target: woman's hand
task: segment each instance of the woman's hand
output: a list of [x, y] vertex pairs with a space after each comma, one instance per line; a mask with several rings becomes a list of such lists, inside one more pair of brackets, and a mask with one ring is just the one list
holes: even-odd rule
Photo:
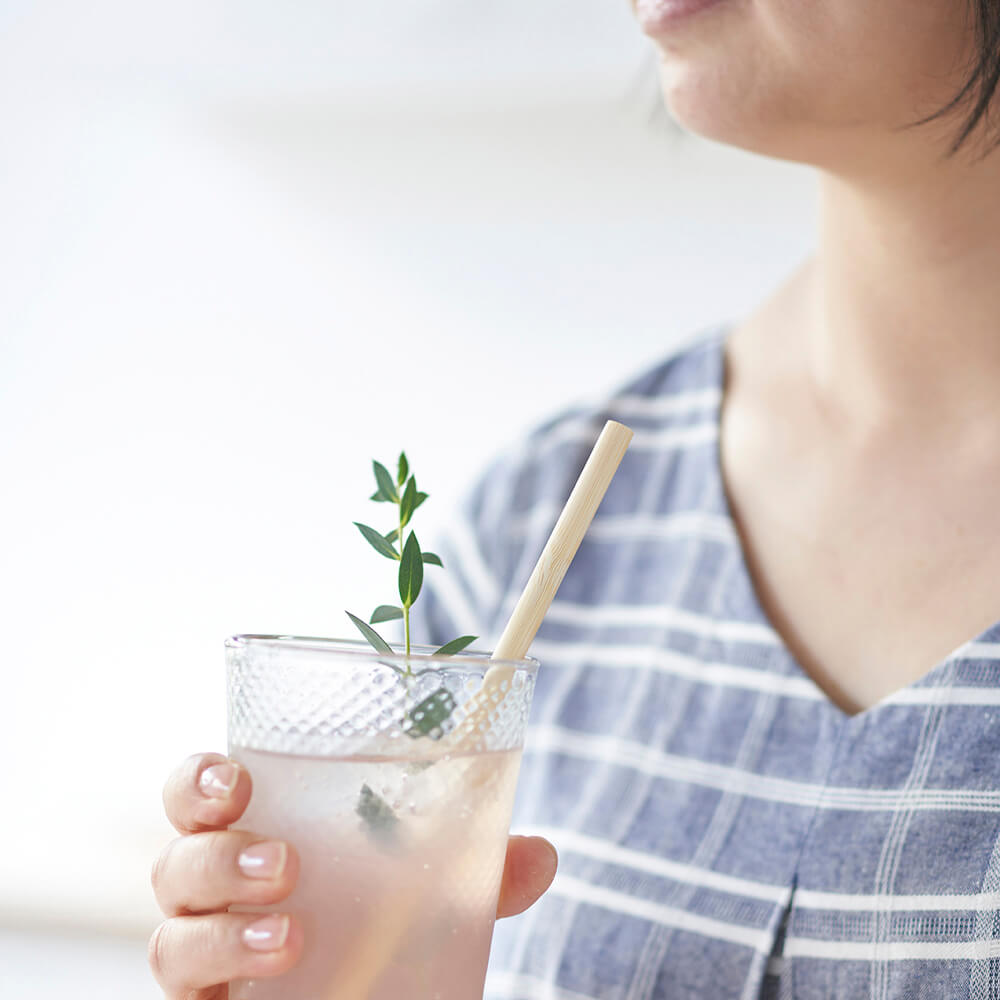
[[[189, 757], [167, 781], [163, 796], [168, 818], [182, 836], [168, 844], [153, 867], [152, 882], [158, 904], [168, 918], [154, 931], [149, 946], [150, 967], [169, 1000], [225, 1000], [230, 980], [279, 975], [297, 962], [303, 947], [302, 929], [293, 916], [279, 912], [271, 915], [227, 913], [230, 904], [275, 905], [290, 896], [299, 874], [299, 858], [292, 844], [270, 841], [247, 831], [225, 829], [243, 814], [251, 798], [251, 776], [235, 763], [216, 753]], [[521, 913], [541, 896], [554, 878], [557, 861], [555, 850], [549, 842], [539, 837], [510, 837], [497, 914], [501, 917]]]

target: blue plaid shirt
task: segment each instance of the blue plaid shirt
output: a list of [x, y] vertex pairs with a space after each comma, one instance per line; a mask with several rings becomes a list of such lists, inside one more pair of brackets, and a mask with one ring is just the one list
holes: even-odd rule
[[632, 426], [636, 436], [531, 650], [542, 663], [519, 785], [514, 828], [547, 835], [560, 851], [560, 871], [550, 891], [525, 915], [498, 923], [486, 996], [492, 1000], [768, 1000], [1000, 998], [1000, 623], [957, 650], [918, 681], [853, 717], [842, 713], [813, 683], [775, 633], [757, 599], [725, 496], [717, 455], [723, 374], [724, 327], [707, 333], [597, 406], [573, 410], [544, 426], [490, 467], [440, 547], [448, 570], [428, 581], [435, 589], [422, 598], [423, 632], [442, 641], [478, 623], [484, 649], [496, 639], [606, 418]]

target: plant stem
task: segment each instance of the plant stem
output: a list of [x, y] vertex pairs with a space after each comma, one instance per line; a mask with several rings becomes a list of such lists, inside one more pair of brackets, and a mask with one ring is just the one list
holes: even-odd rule
[[[405, 653], [408, 659], [411, 649], [410, 636], [409, 605], [405, 603], [403, 608], [404, 616]], [[397, 541], [401, 555], [403, 548], [403, 534], [404, 530], [402, 504], [400, 501], [399, 510], [400, 516], [399, 533]], [[409, 661], [407, 663], [407, 672], [410, 671]]]

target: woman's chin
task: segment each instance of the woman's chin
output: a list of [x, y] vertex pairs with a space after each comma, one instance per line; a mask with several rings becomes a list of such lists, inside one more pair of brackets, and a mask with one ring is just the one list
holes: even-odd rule
[[664, 101], [671, 116], [685, 130], [713, 141], [745, 148], [756, 149], [762, 143], [766, 144], [767, 124], [752, 106], [744, 91], [742, 98], [732, 93], [732, 86], [725, 78], [724, 73], [693, 73], [681, 68], [673, 68], [665, 64], [662, 70], [662, 88]]
[[689, 67], [666, 65], [662, 66], [662, 91], [667, 110], [682, 129], [712, 141], [769, 157], [818, 165], [823, 161], [824, 134], [794, 99], [790, 100], [768, 93], [758, 78], [756, 85], [742, 84], [730, 70], [692, 72]]

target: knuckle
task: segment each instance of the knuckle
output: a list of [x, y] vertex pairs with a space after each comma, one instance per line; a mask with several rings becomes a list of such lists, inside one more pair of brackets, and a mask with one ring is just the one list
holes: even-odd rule
[[168, 964], [168, 949], [167, 938], [169, 934], [170, 921], [165, 921], [158, 925], [151, 936], [148, 944], [147, 955], [148, 963], [155, 979], [162, 985], [166, 981]]
[[237, 924], [226, 915], [216, 914], [195, 919], [190, 929], [189, 941], [186, 945], [186, 950], [189, 956], [197, 956], [200, 968], [227, 968], [226, 978], [237, 975], [240, 946]]
[[200, 754], [194, 754], [187, 757], [169, 774], [164, 785], [163, 793], [165, 801], [178, 790], [185, 787], [193, 781], [194, 777], [200, 769], [202, 758], [206, 755]]
[[239, 834], [228, 832], [202, 834], [192, 860], [193, 864], [192, 876], [201, 885], [205, 885], [212, 881], [219, 881], [220, 877], [231, 877], [236, 864], [236, 856], [241, 838]]
[[167, 860], [172, 848], [172, 843], [166, 846], [154, 860], [150, 875], [150, 882], [153, 892], [158, 904], [162, 904], [165, 874], [165, 870], [167, 865]]
[[182, 838], [177, 838], [166, 845], [154, 861], [151, 872], [150, 880], [155, 899], [162, 910], [170, 916], [169, 905], [174, 877], [174, 857], [177, 846]]

